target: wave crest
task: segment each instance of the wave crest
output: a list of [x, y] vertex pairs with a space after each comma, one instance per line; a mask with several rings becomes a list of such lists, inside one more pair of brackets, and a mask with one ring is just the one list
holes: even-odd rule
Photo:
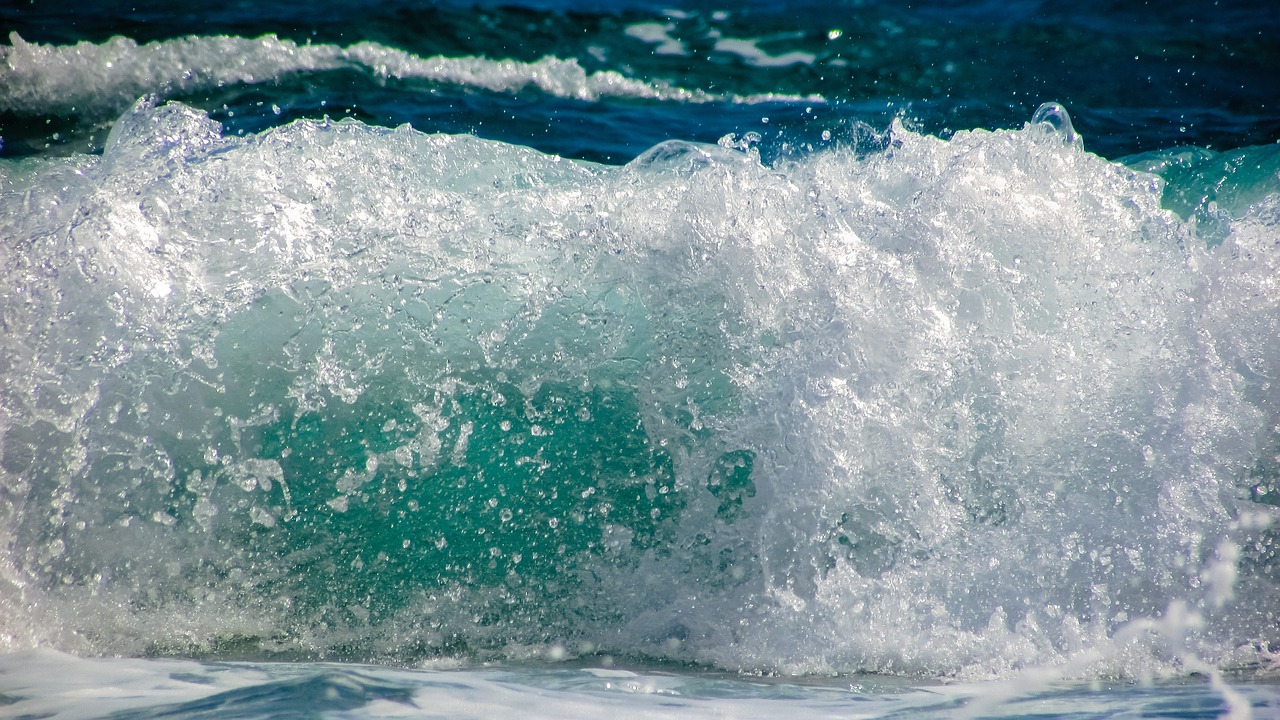
[[744, 103], [796, 101], [821, 102], [821, 97], [772, 94], [745, 95], [723, 94], [636, 79], [610, 69], [588, 73], [576, 60], [548, 56], [534, 62], [473, 57], [425, 57], [367, 40], [347, 47], [330, 44], [301, 44], [271, 35], [253, 38], [226, 36], [176, 38], [142, 44], [122, 36], [97, 44], [85, 41], [69, 46], [31, 44], [12, 32], [9, 46], [0, 46], [0, 111], [28, 115], [107, 115], [118, 113], [143, 94], [168, 97], [231, 85], [263, 83], [295, 73], [325, 72], [342, 68], [361, 69], [379, 78], [416, 79], [501, 92], [518, 92], [531, 88], [558, 97], [592, 101], [607, 97], [694, 103], [721, 102]]

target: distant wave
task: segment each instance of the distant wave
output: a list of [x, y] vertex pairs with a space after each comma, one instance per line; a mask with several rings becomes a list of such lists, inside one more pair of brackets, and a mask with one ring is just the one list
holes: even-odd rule
[[533, 88], [554, 96], [589, 101], [610, 97], [695, 103], [822, 102], [822, 97], [766, 93], [746, 95], [715, 93], [632, 78], [612, 70], [588, 72], [575, 60], [547, 56], [534, 62], [473, 57], [424, 57], [374, 42], [361, 42], [345, 47], [329, 44], [301, 44], [271, 35], [254, 38], [223, 36], [177, 38], [143, 44], [120, 36], [99, 44], [85, 42], [64, 46], [30, 43], [11, 32], [9, 46], [0, 46], [0, 111], [32, 115], [47, 114], [89, 115], [119, 112], [141, 95], [152, 93], [171, 96], [229, 85], [264, 83], [291, 73], [319, 72], [344, 68], [361, 68], [379, 78], [420, 79], [502, 92], [516, 92]]

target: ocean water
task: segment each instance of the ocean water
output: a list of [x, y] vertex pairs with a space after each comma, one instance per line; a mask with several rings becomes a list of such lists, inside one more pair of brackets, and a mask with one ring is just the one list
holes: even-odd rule
[[102, 3], [73, 11], [33, 2], [0, 7], [0, 350], [0, 716], [33, 717], [1213, 717], [1280, 717], [1280, 74], [1280, 13], [1249, 4], [878, 3], [661, 4], [333, 2], [238, 2], [196, 12], [148, 2]]

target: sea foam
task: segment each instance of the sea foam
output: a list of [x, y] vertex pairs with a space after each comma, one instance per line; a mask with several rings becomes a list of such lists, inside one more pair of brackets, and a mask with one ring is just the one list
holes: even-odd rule
[[748, 103], [791, 101], [821, 102], [821, 98], [779, 94], [733, 95], [639, 80], [613, 70], [587, 72], [576, 60], [548, 56], [534, 62], [478, 57], [425, 57], [367, 40], [346, 47], [322, 43], [300, 43], [270, 35], [254, 38], [227, 36], [191, 36], [139, 44], [131, 38], [115, 37], [100, 44], [84, 41], [66, 47], [28, 43], [15, 33], [10, 33], [10, 46], [0, 46], [0, 111], [31, 115], [96, 115], [118, 113], [143, 94], [154, 94], [165, 97], [210, 90], [234, 84], [259, 84], [293, 75], [354, 68], [383, 80], [422, 80], [500, 92], [516, 92], [531, 88], [553, 96], [591, 101], [606, 97], [694, 103], [717, 102]]
[[1273, 191], [1223, 217], [1207, 241], [1198, 222], [1162, 208], [1163, 180], [1084, 152], [1057, 124], [929, 137], [892, 126], [881, 150], [833, 149], [766, 167], [747, 149], [670, 141], [615, 169], [490, 141], [330, 121], [302, 121], [235, 139], [198, 110], [149, 99], [120, 118], [101, 156], [0, 164], [3, 282], [0, 637], [6, 650], [40, 645], [87, 653], [237, 652], [387, 660], [597, 653], [681, 659], [730, 669], [1003, 677], [1046, 666], [1071, 675], [1142, 675], [1261, 663], [1276, 645], [1276, 367], [1280, 341], [1280, 196]]

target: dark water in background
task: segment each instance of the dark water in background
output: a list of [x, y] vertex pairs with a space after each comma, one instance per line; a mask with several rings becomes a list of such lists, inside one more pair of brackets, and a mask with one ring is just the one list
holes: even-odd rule
[[[10, 3], [0, 10], [0, 26], [33, 43], [101, 42], [117, 34], [144, 43], [188, 36], [230, 35], [251, 38], [270, 33], [287, 40], [346, 46], [367, 40], [423, 57], [477, 56], [533, 62], [545, 56], [574, 60], [587, 73], [610, 69], [635, 78], [717, 93], [819, 96], [821, 102], [722, 103], [589, 102], [531, 91], [497, 93], [410, 78], [384, 77], [356, 64], [315, 72], [284, 72], [251, 82], [164, 91], [169, 79], [156, 76], [153, 90], [207, 110], [233, 132], [253, 132], [301, 117], [348, 116], [390, 127], [407, 122], [423, 132], [464, 132], [573, 157], [621, 163], [666, 138], [713, 142], [728, 132], [760, 131], [768, 152], [822, 144], [821, 135], [861, 121], [881, 130], [899, 114], [921, 131], [945, 135], [959, 129], [1018, 126], [1045, 100], [1067, 106], [1089, 150], [1110, 158], [1185, 144], [1222, 150], [1271, 142], [1280, 136], [1279, 14], [1257, 2], [1069, 3], [1037, 2], [781, 2], [729, 8], [694, 2], [671, 14], [662, 3], [624, 2], [602, 11], [577, 3], [419, 3], [396, 0], [382, 3], [322, 2], [223, 3], [216, 9], [181, 9], [159, 2], [101, 2], [68, 11], [54, 3]], [[100, 149], [106, 126], [133, 98], [128, 94], [70, 112], [55, 99], [4, 98], [0, 112], [7, 156], [41, 152], [46, 143]], [[753, 38], [765, 58], [717, 45], [717, 41]], [[647, 24], [666, 30], [670, 45], [627, 29]]]
[[[145, 2], [99, 3], [71, 11], [47, 2], [0, 6], [0, 147], [0, 651], [0, 708], [79, 713], [74, 696], [23, 668], [69, 666], [67, 655], [200, 656], [199, 668], [77, 664], [74, 679], [87, 687], [135, 683], [192, 717], [241, 701], [247, 716], [271, 716], [322, 691], [373, 717], [439, 696], [438, 679], [318, 665], [220, 667], [227, 660], [641, 663], [641, 675], [542, 672], [456, 677], [457, 707], [521, 707], [530, 697], [586, 689], [538, 713], [667, 712], [654, 705], [601, 699], [599, 683], [658, 698], [693, 696], [670, 716], [762, 713], [774, 691], [662, 675], [672, 667], [791, 676], [887, 673], [922, 682], [998, 679], [956, 700], [890, 686], [876, 706], [791, 687], [792, 715], [944, 716], [969, 706], [1030, 714], [1024, 682], [1049, 694], [1057, 717], [1270, 712], [1280, 635], [1280, 285], [1280, 12], [1254, 3], [766, 3], [745, 7], [620, 3], [603, 12], [582, 3], [231, 2], [203, 11]], [[1060, 679], [1184, 677], [1213, 681], [1108, 692], [1052, 684]], [[1220, 673], [1262, 673], [1262, 685], [1226, 690]]]

